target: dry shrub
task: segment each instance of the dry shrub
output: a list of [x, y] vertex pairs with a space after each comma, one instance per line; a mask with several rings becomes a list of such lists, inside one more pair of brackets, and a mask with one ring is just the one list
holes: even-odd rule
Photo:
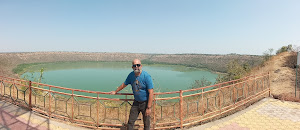
[[284, 67], [295, 68], [295, 66], [297, 62], [297, 53], [295, 52], [289, 52], [292, 54], [286, 57], [286, 61], [283, 65]]
[[293, 94], [286, 93], [282, 93], [284, 94], [274, 95], [273, 94], [273, 98], [285, 101], [287, 101], [300, 102], [300, 99], [298, 97], [292, 96], [291, 95]]

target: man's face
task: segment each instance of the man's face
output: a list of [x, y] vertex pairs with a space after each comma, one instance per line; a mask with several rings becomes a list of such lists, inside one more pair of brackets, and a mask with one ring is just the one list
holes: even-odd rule
[[133, 60], [132, 68], [135, 74], [136, 73], [140, 73], [142, 69], [142, 65], [140, 61], [138, 60], [134, 61]]

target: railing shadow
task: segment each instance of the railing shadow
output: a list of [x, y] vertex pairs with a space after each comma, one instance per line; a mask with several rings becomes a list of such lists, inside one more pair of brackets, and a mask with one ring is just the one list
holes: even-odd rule
[[[30, 122], [35, 119], [33, 119], [33, 113], [30, 111], [23, 108], [18, 107], [12, 104], [6, 102], [0, 101], [0, 130], [5, 129], [10, 130], [8, 129], [15, 130], [50, 130], [50, 124], [49, 119], [44, 119], [44, 121], [39, 121], [38, 123], [34, 122]], [[42, 124], [46, 124], [46, 126], [44, 125]]]

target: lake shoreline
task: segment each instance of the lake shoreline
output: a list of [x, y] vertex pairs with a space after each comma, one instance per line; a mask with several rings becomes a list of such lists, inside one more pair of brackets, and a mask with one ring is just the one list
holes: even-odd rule
[[[39, 64], [35, 63], [30, 66], [30, 64], [25, 65], [21, 65], [18, 67], [25, 67], [17, 70], [20, 70], [19, 74], [22, 79], [34, 81], [34, 82], [41, 81], [41, 83], [48, 84], [70, 88], [77, 89], [81, 89], [93, 91], [96, 91], [101, 88], [101, 91], [108, 92], [113, 87], [119, 86], [126, 78], [129, 73], [132, 72], [131, 66], [131, 62], [60, 62], [58, 63], [41, 63]], [[144, 64], [143, 70], [148, 72], [151, 76], [154, 84], [158, 90], [162, 92], [183, 90], [188, 89], [194, 86], [196, 80], [200, 80], [205, 78], [208, 81], [214, 84], [218, 75], [209, 71], [197, 68], [182, 66], [184, 65], [176, 65], [154, 64]], [[43, 69], [43, 74], [42, 81], [40, 77], [41, 73], [40, 70]], [[103, 86], [107, 86], [104, 89]]]
[[[29, 67], [30, 68], [34, 66], [37, 66], [47, 64], [65, 63], [99, 63], [108, 62], [106, 61], [71, 61], [73, 62], [67, 61], [61, 61], [57, 62], [49, 62], [33, 63], [20, 64], [15, 68], [12, 69], [13, 73], [18, 75], [19, 76], [29, 71]], [[207, 71], [220, 75], [226, 74], [226, 73], [210, 70], [206, 68], [200, 68], [183, 65], [177, 64], [155, 63], [150, 63], [152, 64], [147, 63], [143, 64], [144, 66], [161, 65], [178, 66], [183, 66], [189, 68], [202, 70]], [[112, 63], [118, 63], [118, 61], [109, 61]], [[125, 61], [122, 62], [125, 63], [131, 64], [131, 62]]]
[[252, 55], [226, 54], [228, 55], [201, 54], [151, 54], [129, 53], [114, 53], [96, 52], [92, 53], [86, 52], [18, 52], [14, 53], [0, 53], [0, 75], [15, 78], [19, 78], [18, 74], [15, 74], [12, 70], [21, 64], [42, 63], [61, 62], [91, 61], [95, 61], [97, 62], [102, 61], [111, 62], [109, 61], [126, 62], [130, 62], [136, 58], [141, 59], [144, 63], [151, 62], [155, 63], [174, 64], [182, 65], [190, 67], [202, 68], [206, 68], [214, 72], [219, 72], [223, 73], [226, 72], [226, 64], [231, 61], [236, 59], [243, 63], [249, 63], [250, 66], [254, 66], [260, 64], [262, 60], [262, 56]]

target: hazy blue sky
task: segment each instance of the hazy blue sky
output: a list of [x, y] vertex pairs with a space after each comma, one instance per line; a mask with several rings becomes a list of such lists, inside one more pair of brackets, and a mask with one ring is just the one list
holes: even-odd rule
[[208, 0], [153, 0], [149, 1], [139, 0], [48, 0], [38, 0], [34, 1], [28, 0], [0, 0], [0, 52], [62, 51], [103, 52], [158, 53], [190, 53], [213, 54], [226, 54], [231, 53], [260, 55], [270, 48], [276, 50], [285, 45], [291, 44], [300, 46], [300, 0]]

